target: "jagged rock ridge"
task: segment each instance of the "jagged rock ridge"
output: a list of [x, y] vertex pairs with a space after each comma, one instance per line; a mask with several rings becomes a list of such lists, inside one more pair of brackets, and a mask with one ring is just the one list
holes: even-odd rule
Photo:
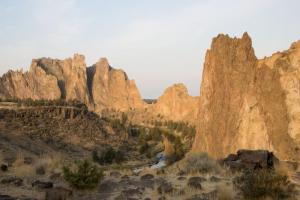
[[10, 71], [3, 75], [0, 79], [0, 98], [5, 99], [9, 98], [10, 99], [14, 98], [23, 99], [29, 99], [27, 98], [36, 99], [46, 99], [51, 100], [60, 98], [61, 92], [57, 84], [57, 80], [54, 76], [46, 74], [46, 72], [37, 66], [33, 63], [29, 72], [15, 71]]
[[258, 60], [255, 55], [252, 46], [251, 39], [246, 32], [241, 39], [231, 38], [227, 35], [220, 35], [213, 39], [210, 51], [208, 49], [205, 59], [199, 105], [197, 125], [197, 133], [193, 147], [193, 151], [207, 151], [212, 155], [219, 158], [235, 152], [239, 149], [267, 149], [275, 152], [280, 159], [295, 160], [300, 160], [300, 133], [299, 123], [300, 117], [299, 113], [300, 107], [300, 78], [299, 74], [300, 66], [300, 53], [299, 42], [292, 45], [290, 49], [284, 52], [275, 54], [268, 58]]
[[27, 99], [54, 99], [77, 100], [86, 104], [90, 109], [99, 113], [104, 109], [108, 109], [112, 108], [123, 111], [143, 107], [143, 102], [134, 81], [129, 79], [124, 71], [112, 68], [108, 63], [107, 59], [100, 59], [97, 63], [90, 67], [87, 67], [85, 63], [85, 59], [83, 55], [76, 54], [71, 58], [63, 60], [47, 58], [33, 59], [29, 72], [24, 73], [17, 71], [10, 71], [0, 78], [0, 97], [4, 99], [10, 98]]

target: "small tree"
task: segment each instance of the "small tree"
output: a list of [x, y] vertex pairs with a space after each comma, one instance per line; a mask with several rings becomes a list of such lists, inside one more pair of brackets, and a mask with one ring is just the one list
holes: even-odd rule
[[103, 177], [103, 171], [100, 170], [97, 166], [92, 164], [89, 161], [85, 160], [83, 161], [79, 161], [75, 162], [76, 167], [77, 168], [73, 170], [66, 166], [63, 169], [64, 178], [68, 183], [69, 181], [70, 185], [78, 189], [90, 189], [95, 188]]

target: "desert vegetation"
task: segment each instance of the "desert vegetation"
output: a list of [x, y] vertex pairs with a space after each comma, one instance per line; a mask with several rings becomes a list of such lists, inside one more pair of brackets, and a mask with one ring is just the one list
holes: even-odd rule
[[262, 199], [270, 198], [276, 200], [289, 199], [287, 198], [295, 199], [295, 185], [291, 183], [286, 175], [279, 174], [279, 173], [272, 169], [259, 169], [257, 170], [247, 170], [242, 172], [241, 174], [234, 178], [234, 184], [236, 188], [242, 192], [244, 198], [249, 200]]
[[86, 160], [80, 161], [80, 160], [75, 162], [75, 166], [71, 167], [67, 166], [64, 166], [63, 171], [64, 176], [65, 180], [71, 184], [71, 186], [72, 186], [78, 189], [92, 189], [96, 187], [99, 183], [103, 177], [103, 172], [95, 165]]
[[200, 173], [210, 173], [215, 174], [220, 172], [221, 171], [221, 167], [218, 162], [210, 157], [209, 156], [207, 153], [191, 153], [186, 156], [184, 164], [183, 169], [184, 172], [189, 174]]
[[40, 100], [26, 99], [19, 99], [13, 98], [11, 99], [0, 99], [0, 102], [7, 102], [16, 103], [18, 107], [25, 106], [25, 107], [29, 107], [48, 106], [52, 106], [71, 107], [75, 107], [79, 109], [82, 109], [87, 110], [87, 106], [83, 103], [79, 101], [75, 100], [71, 101], [72, 100], [67, 101], [62, 99], [52, 100], [38, 99]]
[[100, 164], [101, 165], [105, 165], [114, 163], [118, 163], [118, 164], [125, 160], [125, 156], [123, 152], [119, 150], [115, 150], [115, 149], [111, 147], [109, 147], [104, 150], [104, 152], [103, 150], [99, 156], [97, 151], [93, 151], [92, 154], [93, 161]]

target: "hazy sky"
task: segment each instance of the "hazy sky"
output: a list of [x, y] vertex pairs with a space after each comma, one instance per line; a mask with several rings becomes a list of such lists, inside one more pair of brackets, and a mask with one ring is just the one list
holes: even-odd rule
[[70, 57], [76, 52], [84, 54], [88, 65], [92, 65], [101, 57], [107, 57], [113, 67], [124, 69], [131, 79], [135, 79], [143, 97], [148, 98], [155, 98], [162, 94], [164, 89], [174, 83], [184, 82], [192, 95], [199, 95], [202, 67], [206, 49], [210, 47], [211, 39], [219, 33], [227, 33], [232, 36], [241, 36], [244, 31], [248, 32], [252, 38], [257, 57], [269, 55], [276, 51], [287, 49], [293, 41], [300, 39], [300, 0], [168, 0], [49, 0], [0, 0], [0, 75], [10, 69], [28, 69], [32, 58], [44, 57], [63, 58]]

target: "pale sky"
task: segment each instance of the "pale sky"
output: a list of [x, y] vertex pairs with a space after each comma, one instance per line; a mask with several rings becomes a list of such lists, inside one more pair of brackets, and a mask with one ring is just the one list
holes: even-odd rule
[[32, 58], [47, 57], [64, 59], [78, 53], [85, 55], [88, 66], [93, 64], [101, 57], [107, 57], [113, 67], [123, 69], [131, 79], [135, 79], [143, 98], [156, 98], [161, 95], [165, 88], [175, 83], [181, 82], [185, 84], [192, 95], [199, 95], [202, 67], [206, 50], [210, 47], [211, 39], [219, 33], [227, 33], [232, 36], [241, 36], [246, 30], [252, 38], [256, 54], [259, 58], [270, 55], [274, 52], [287, 49], [292, 42], [300, 39], [300, 0], [294, 0], [157, 0], [41, 0], [0, 0], [0, 74], [4, 73], [9, 69], [28, 69]]

